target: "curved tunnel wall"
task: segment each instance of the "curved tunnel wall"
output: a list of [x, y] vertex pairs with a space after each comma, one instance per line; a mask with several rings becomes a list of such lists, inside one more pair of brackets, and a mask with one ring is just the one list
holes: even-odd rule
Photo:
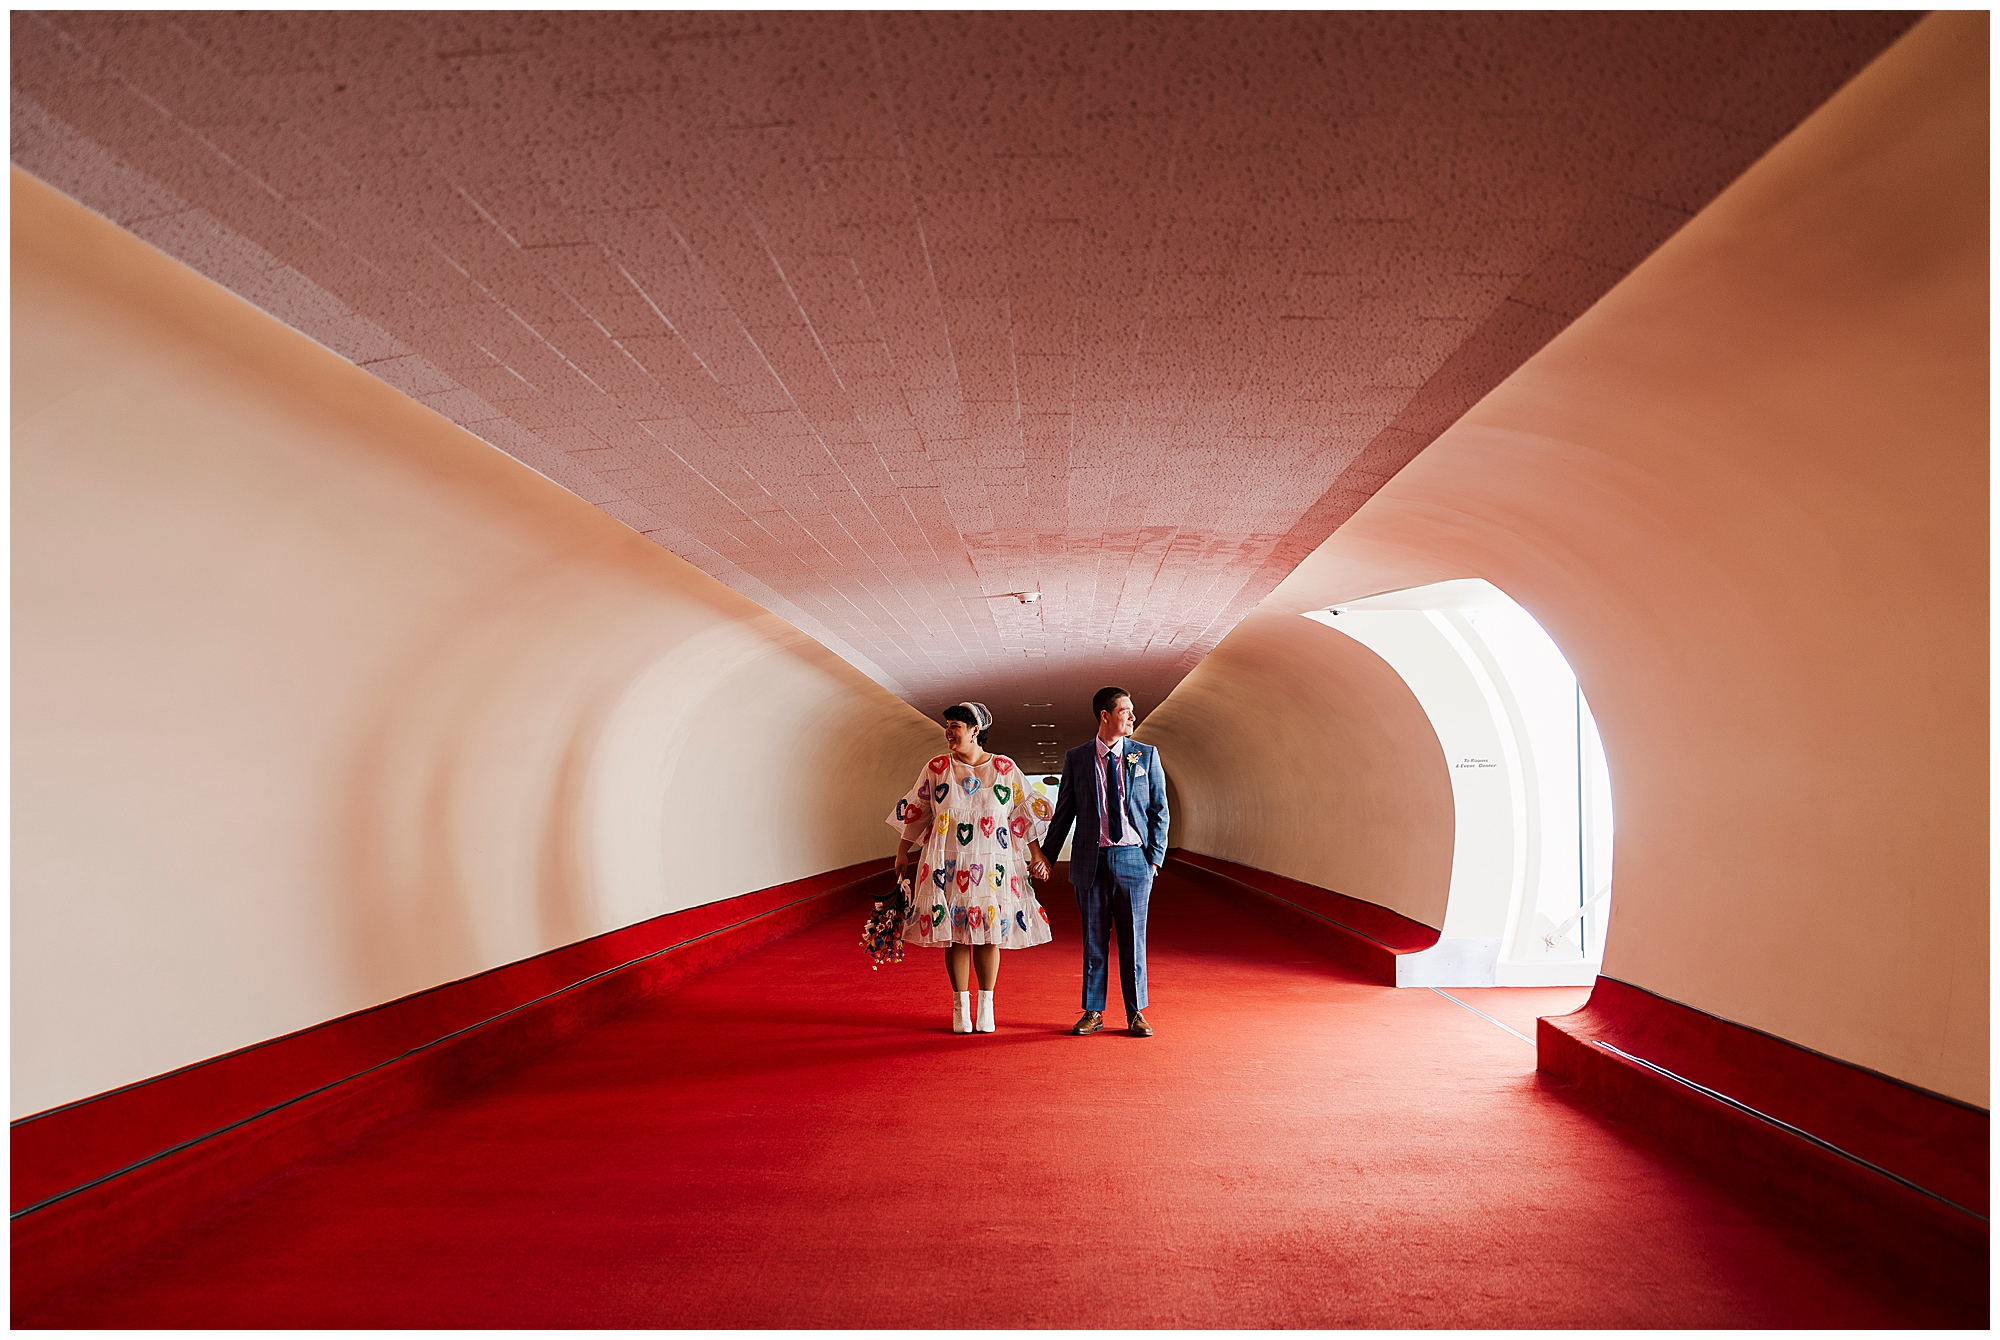
[[881, 816], [937, 742], [935, 725], [815, 643], [566, 491], [17, 171], [13, 177], [13, 1112], [48, 1107], [659, 914], [888, 854], [892, 837]]
[[[1393, 668], [1368, 648], [1295, 616], [1260, 609], [1246, 618], [1145, 722], [1139, 737], [1159, 747], [1172, 784], [1173, 843], [1377, 903], [1436, 928], [1443, 923], [1452, 871], [1454, 816], [1450, 776], [1439, 739], [1417, 699]], [[1300, 629], [1319, 636], [1302, 656]]]
[[[1319, 727], [1309, 712], [1273, 726], [1263, 697], [1280, 675], [1361, 716], [1407, 715], [1406, 694], [1297, 612], [1430, 582], [1481, 576], [1525, 606], [1564, 650], [1598, 718], [1611, 771], [1618, 832], [1605, 973], [1729, 1019], [1978, 1105], [1988, 1102], [1987, 713], [1987, 27], [1983, 14], [1927, 18], [1387, 485], [1292, 575], [1145, 724], [1187, 799], [1189, 847], [1338, 888], [1439, 925], [1417, 888], [1351, 874], [1329, 853], [1316, 879], [1295, 835], [1321, 826], [1328, 850], [1450, 847], [1432, 810], [1362, 816], [1350, 794], [1412, 762], [1382, 757], [1390, 742]], [[1300, 755], [1340, 759], [1317, 773], [1288, 766]], [[1263, 778], [1283, 770], [1299, 783], [1267, 792]]]

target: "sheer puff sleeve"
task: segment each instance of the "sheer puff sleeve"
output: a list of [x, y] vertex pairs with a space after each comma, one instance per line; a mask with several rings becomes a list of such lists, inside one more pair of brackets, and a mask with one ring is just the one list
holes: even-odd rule
[[1003, 756], [995, 758], [995, 767], [1010, 792], [1007, 803], [1009, 811], [1008, 829], [1018, 843], [1040, 843], [1047, 831], [1053, 808], [1048, 800], [1034, 791], [1012, 760]]
[[927, 763], [909, 792], [899, 800], [885, 820], [905, 841], [922, 846], [929, 831], [934, 812], [934, 785], [942, 781], [949, 768], [949, 758], [941, 755]]

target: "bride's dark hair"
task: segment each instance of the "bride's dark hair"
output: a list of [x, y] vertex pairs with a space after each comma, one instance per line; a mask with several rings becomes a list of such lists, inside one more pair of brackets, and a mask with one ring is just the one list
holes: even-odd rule
[[982, 748], [986, 748], [990, 729], [980, 729], [980, 724], [972, 709], [962, 704], [958, 704], [947, 708], [942, 714], [942, 719], [946, 721], [956, 721], [975, 728], [978, 732], [977, 743]]

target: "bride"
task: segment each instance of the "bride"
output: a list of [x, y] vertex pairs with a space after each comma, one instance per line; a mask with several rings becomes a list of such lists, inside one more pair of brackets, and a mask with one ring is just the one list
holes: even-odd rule
[[[1029, 787], [1014, 760], [987, 752], [986, 743], [993, 717], [983, 704], [967, 702], [947, 708], [942, 716], [947, 752], [929, 760], [887, 821], [899, 834], [895, 874], [911, 880], [912, 893], [904, 938], [908, 943], [942, 948], [953, 995], [953, 1032], [994, 1032], [994, 993], [1001, 951], [1048, 943], [1052, 937], [1047, 917], [1035, 895], [1032, 879], [1047, 879], [1051, 871], [1039, 845], [1052, 812], [1050, 802]], [[976, 969], [980, 990], [976, 1020], [970, 1003], [970, 979]]]

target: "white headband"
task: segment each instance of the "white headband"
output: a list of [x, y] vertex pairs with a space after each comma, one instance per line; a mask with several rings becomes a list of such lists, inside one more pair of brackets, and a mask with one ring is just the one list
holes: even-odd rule
[[984, 704], [973, 702], [965, 702], [957, 705], [967, 708], [972, 714], [976, 722], [976, 729], [983, 732], [990, 728], [993, 722], [993, 716]]

